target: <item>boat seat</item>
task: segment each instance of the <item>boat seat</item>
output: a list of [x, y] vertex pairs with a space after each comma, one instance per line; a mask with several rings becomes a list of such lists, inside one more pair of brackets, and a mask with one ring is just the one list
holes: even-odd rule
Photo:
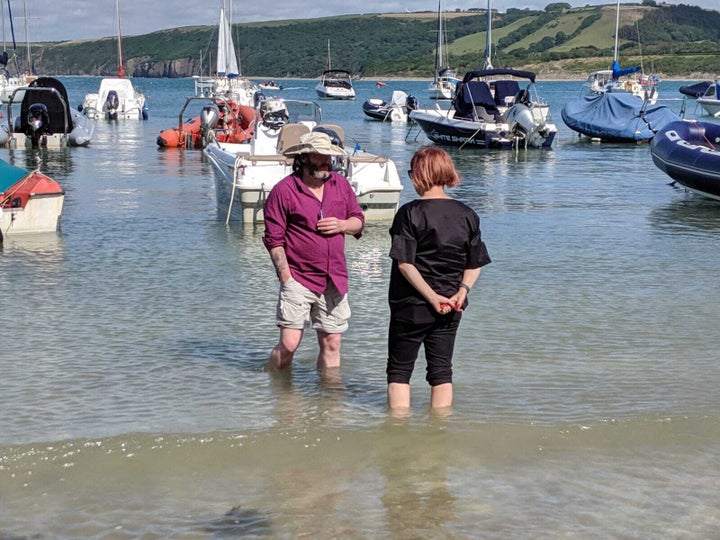
[[282, 155], [285, 150], [292, 146], [299, 144], [301, 136], [310, 132], [310, 128], [304, 124], [296, 123], [291, 123], [282, 126], [279, 132], [276, 149], [277, 153]]
[[487, 83], [483, 81], [469, 81], [458, 85], [458, 93], [454, 103], [456, 113], [454, 117], [458, 119], [467, 119], [474, 120], [476, 117], [485, 120], [491, 119], [494, 120], [501, 116], [499, 111], [495, 103], [494, 98]]
[[345, 135], [344, 131], [342, 127], [336, 124], [323, 123], [316, 125], [313, 131], [320, 131], [324, 129], [334, 131], [338, 136], [340, 140], [340, 145], [338, 146], [344, 147], [345, 139]]
[[505, 106], [510, 105], [515, 102], [515, 98], [521, 89], [517, 80], [499, 80], [495, 82], [495, 90], [494, 101], [497, 106]]

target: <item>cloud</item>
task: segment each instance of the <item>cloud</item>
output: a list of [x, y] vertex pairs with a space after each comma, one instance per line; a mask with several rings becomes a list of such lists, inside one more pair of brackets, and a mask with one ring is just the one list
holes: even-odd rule
[[[116, 36], [115, 2], [111, 0], [57, 0], [41, 2], [27, 2], [27, 28], [30, 41], [56, 41], [108, 37]], [[278, 0], [273, 2], [271, 11], [267, 9], [267, 3], [235, 1], [232, 7], [232, 21], [237, 23], [287, 19], [306, 19], [358, 13], [379, 13], [415, 11], [436, 11], [437, 0], [388, 1], [366, 0], [361, 3], [318, 0], [301, 2], [292, 0]], [[123, 35], [140, 35], [159, 30], [195, 25], [210, 26], [217, 24], [221, 1], [201, 2], [194, 0], [174, 0], [169, 4], [144, 0], [121, 0], [120, 7], [121, 28]], [[26, 42], [24, 7], [16, 1], [12, 6], [16, 41], [20, 44]], [[444, 0], [443, 4], [446, 11], [463, 10], [485, 7], [485, 2], [474, 0]], [[521, 0], [512, 6], [519, 9], [543, 9], [552, 1], [546, 0]], [[667, 3], [696, 5], [709, 9], [718, 9], [717, 0], [678, 0]], [[4, 40], [8, 45], [12, 43], [6, 2], [1, 2], [3, 15], [2, 23]], [[612, 0], [588, 0], [577, 2], [567, 2], [574, 6], [613, 4]], [[493, 9], [507, 10], [507, 4], [493, 0]]]

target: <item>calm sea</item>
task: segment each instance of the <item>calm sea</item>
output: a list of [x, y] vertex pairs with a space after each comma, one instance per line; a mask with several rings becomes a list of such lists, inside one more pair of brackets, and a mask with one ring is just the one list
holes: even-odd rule
[[[413, 379], [412, 415], [405, 419], [390, 418], [385, 405], [386, 298], [389, 270], [387, 224], [370, 225], [360, 240], [347, 239], [353, 318], [343, 343], [342, 380], [321, 380], [314, 369], [317, 347], [313, 333], [307, 334], [291, 372], [268, 374], [265, 360], [278, 337], [273, 318], [277, 284], [259, 229], [234, 220], [226, 227], [224, 209], [218, 209], [212, 170], [199, 151], [160, 151], [154, 142], [161, 129], [175, 125], [193, 80], [135, 80], [148, 97], [149, 121], [99, 122], [90, 147], [53, 151], [0, 150], [0, 158], [28, 168], [39, 167], [60, 182], [67, 192], [62, 234], [7, 239], [0, 253], [0, 280], [3, 345], [0, 354], [0, 538], [500, 538], [716, 538], [720, 529], [720, 287], [720, 204], [684, 192], [653, 166], [647, 145], [602, 145], [580, 141], [561, 123], [561, 104], [579, 94], [580, 82], [540, 82], [561, 134], [552, 151], [491, 152], [451, 149], [464, 181], [452, 194], [477, 209], [493, 263], [484, 269], [462, 323], [455, 358], [455, 406], [449, 418], [431, 415], [422, 360]], [[322, 102], [325, 120], [340, 123], [351, 138], [370, 151], [390, 156], [402, 172], [425, 139], [406, 138], [407, 127], [366, 121], [360, 107], [367, 97], [389, 98], [393, 88], [424, 98], [425, 82], [391, 82], [385, 89], [361, 80], [356, 102]], [[99, 85], [99, 78], [66, 78], [73, 107]], [[283, 81], [285, 96], [314, 100], [314, 81]], [[662, 82], [662, 95], [677, 98], [679, 82]], [[405, 176], [404, 202], [415, 195]]]

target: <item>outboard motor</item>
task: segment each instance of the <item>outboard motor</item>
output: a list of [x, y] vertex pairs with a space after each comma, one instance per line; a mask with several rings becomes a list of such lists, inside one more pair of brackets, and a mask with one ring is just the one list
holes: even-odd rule
[[33, 147], [38, 147], [41, 137], [48, 132], [50, 122], [48, 109], [45, 104], [38, 103], [34, 103], [29, 106], [27, 114], [25, 129], [25, 133], [31, 140]]
[[406, 108], [408, 113], [411, 111], [416, 110], [418, 106], [418, 101], [416, 97], [412, 95], [408, 95], [406, 101]]
[[206, 146], [212, 139], [214, 135], [214, 130], [218, 127], [220, 116], [220, 112], [217, 106], [213, 104], [203, 107], [200, 113], [200, 127], [203, 146]]
[[315, 126], [312, 131], [317, 132], [324, 133], [329, 136], [332, 144], [337, 146], [341, 148], [345, 148], [341, 138], [338, 133], [334, 130], [330, 128], [323, 126]]
[[219, 118], [219, 110], [217, 106], [213, 105], [209, 105], [202, 108], [200, 115], [201, 125], [202, 130], [211, 130], [216, 128], [218, 124]]
[[544, 139], [547, 134], [545, 130], [545, 126], [544, 122], [537, 122], [531, 109], [525, 105], [521, 104], [515, 104], [506, 113], [506, 120], [513, 135], [518, 136], [524, 139], [526, 145], [534, 138], [539, 137]]
[[261, 105], [262, 123], [272, 129], [279, 129], [289, 122], [289, 117], [287, 108], [281, 100], [277, 99], [266, 99]]
[[107, 112], [110, 119], [117, 119], [117, 115], [119, 107], [119, 97], [116, 90], [112, 90], [108, 92], [105, 104], [105, 108]]

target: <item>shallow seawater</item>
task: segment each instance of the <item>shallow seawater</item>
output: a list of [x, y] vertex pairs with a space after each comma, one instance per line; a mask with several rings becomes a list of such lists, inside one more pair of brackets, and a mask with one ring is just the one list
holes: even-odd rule
[[[720, 204], [684, 192], [653, 166], [647, 145], [604, 145], [580, 141], [563, 126], [559, 113], [565, 100], [578, 95], [580, 83], [540, 82], [562, 133], [551, 151], [490, 152], [450, 149], [464, 180], [452, 194], [476, 208], [493, 263], [484, 268], [463, 319], [455, 355], [455, 403], [450, 416], [430, 415], [422, 360], [412, 380], [413, 404], [409, 418], [393, 418], [385, 408], [385, 381], [389, 224], [371, 224], [360, 240], [347, 239], [353, 319], [343, 342], [343, 366], [338, 377], [320, 377], [315, 370], [316, 341], [308, 332], [291, 371], [272, 375], [265, 367], [278, 334], [273, 322], [277, 281], [262, 242], [262, 227], [245, 226], [235, 218], [225, 225], [225, 208], [218, 208], [212, 171], [200, 152], [158, 150], [154, 141], [161, 130], [176, 123], [192, 80], [135, 80], [149, 98], [150, 120], [142, 122], [99, 123], [91, 147], [55, 151], [1, 150], [0, 158], [28, 168], [39, 167], [62, 184], [67, 194], [61, 234], [6, 239], [0, 254], [4, 346], [0, 358], [0, 538], [360, 538], [383, 537], [408, 538], [711, 538], [720, 526], [717, 461], [720, 457], [719, 291], [713, 280], [720, 263]], [[404, 172], [414, 151], [427, 141], [407, 135], [407, 126], [365, 121], [360, 106], [367, 97], [388, 98], [394, 88], [422, 97], [425, 83], [396, 81], [377, 89], [372, 81], [358, 81], [356, 102], [321, 102], [326, 121], [340, 123], [350, 138], [370, 151], [390, 156]], [[95, 77], [64, 79], [73, 105], [100, 83]], [[315, 81], [292, 81], [286, 96], [312, 100]], [[660, 92], [676, 98], [680, 83], [663, 81]], [[407, 177], [402, 202], [414, 198]]]

